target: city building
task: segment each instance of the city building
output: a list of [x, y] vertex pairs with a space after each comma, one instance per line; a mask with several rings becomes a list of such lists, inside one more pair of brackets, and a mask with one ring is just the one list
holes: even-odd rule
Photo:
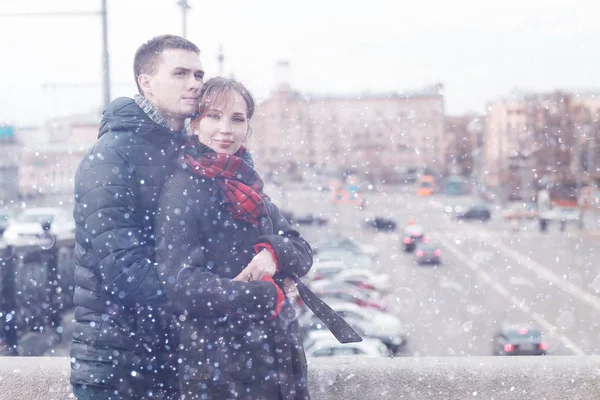
[[427, 167], [440, 171], [443, 165], [444, 113], [443, 87], [439, 84], [416, 92], [366, 93], [359, 95], [309, 95], [293, 90], [286, 84], [280, 84], [265, 101], [259, 104], [251, 126], [256, 135], [248, 141], [258, 168], [268, 173], [299, 175], [312, 173], [316, 171], [336, 174], [351, 172], [367, 179], [386, 179], [393, 180], [398, 171], [408, 167]]
[[471, 177], [477, 170], [480, 157], [480, 152], [482, 148], [482, 132], [483, 128], [482, 123], [483, 119], [480, 115], [469, 114], [471, 115], [453, 116], [446, 116], [444, 139], [444, 159], [445, 169], [444, 171], [446, 175], [455, 174]]
[[2, 183], [2, 199], [37, 197], [41, 195], [70, 195], [73, 191], [73, 180], [77, 166], [87, 150], [94, 142], [98, 134], [100, 115], [78, 115], [56, 118], [48, 121], [40, 127], [15, 127], [10, 146], [3, 144], [0, 153], [0, 183]]

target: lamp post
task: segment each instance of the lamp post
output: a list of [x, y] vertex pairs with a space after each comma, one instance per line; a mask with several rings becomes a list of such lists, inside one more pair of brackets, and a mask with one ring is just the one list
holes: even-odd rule
[[177, 4], [177, 5], [181, 7], [182, 13], [182, 36], [183, 38], [187, 38], [187, 11], [192, 7], [188, 4], [187, 0], [179, 0]]

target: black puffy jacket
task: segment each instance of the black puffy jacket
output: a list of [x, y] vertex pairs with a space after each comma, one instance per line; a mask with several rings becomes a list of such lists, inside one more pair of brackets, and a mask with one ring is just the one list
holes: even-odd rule
[[169, 130], [152, 121], [132, 99], [120, 98], [113, 101], [104, 112], [98, 139], [79, 165], [75, 179], [75, 197], [74, 216], [76, 224], [75, 271], [75, 325], [71, 353], [71, 383], [118, 391], [123, 398], [171, 398], [178, 385], [174, 359], [160, 305], [166, 300], [154, 265], [155, 239], [153, 233], [155, 214], [160, 192], [166, 180], [172, 172], [176, 156], [184, 141], [182, 133]]
[[157, 249], [156, 254], [157, 268], [168, 299], [168, 307], [175, 315], [179, 354], [179, 376], [182, 394], [191, 399], [203, 399], [229, 398], [227, 392], [245, 393], [253, 399], [308, 399], [306, 361], [298, 324], [288, 305], [272, 320], [268, 319], [276, 300], [276, 290], [269, 282], [236, 282], [232, 281], [252, 259], [255, 253], [252, 247], [259, 243], [269, 244], [276, 254], [279, 270], [274, 276], [275, 280], [294, 274], [302, 278], [312, 267], [312, 250], [307, 242], [291, 227], [274, 204], [267, 202], [268, 216], [261, 218], [259, 226], [235, 219], [226, 208], [215, 180], [192, 176], [187, 170], [178, 169], [165, 185], [160, 198], [156, 222]]

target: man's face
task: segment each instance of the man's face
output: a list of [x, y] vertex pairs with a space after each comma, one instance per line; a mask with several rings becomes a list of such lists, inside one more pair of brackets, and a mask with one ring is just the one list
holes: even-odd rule
[[167, 120], [173, 129], [182, 129], [184, 119], [194, 115], [198, 109], [198, 94], [203, 82], [204, 72], [198, 55], [192, 51], [180, 49], [169, 49], [164, 51], [159, 58], [153, 75], [141, 75], [141, 86], [145, 95]]

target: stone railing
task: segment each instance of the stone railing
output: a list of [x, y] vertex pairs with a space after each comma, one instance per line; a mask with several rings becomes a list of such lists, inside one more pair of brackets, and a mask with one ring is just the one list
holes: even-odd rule
[[[551, 400], [600, 399], [600, 356], [571, 357], [550, 356], [546, 357], [456, 357], [434, 358], [318, 358], [309, 360], [310, 388], [312, 400], [322, 400], [439, 399], [542, 399]], [[73, 398], [69, 381], [70, 367], [68, 358], [24, 357], [2, 357], [0, 364], [0, 399], [64, 400]]]

